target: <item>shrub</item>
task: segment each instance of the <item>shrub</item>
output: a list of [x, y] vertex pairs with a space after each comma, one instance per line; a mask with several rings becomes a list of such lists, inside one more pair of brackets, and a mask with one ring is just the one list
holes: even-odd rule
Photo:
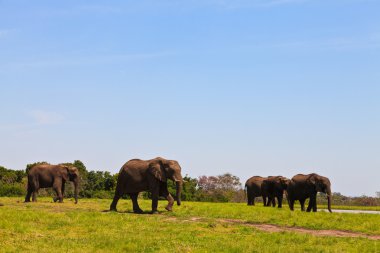
[[14, 184], [10, 185], [2, 184], [0, 182], [0, 196], [13, 197], [19, 196], [23, 196], [26, 194], [26, 190], [24, 185], [22, 184]]

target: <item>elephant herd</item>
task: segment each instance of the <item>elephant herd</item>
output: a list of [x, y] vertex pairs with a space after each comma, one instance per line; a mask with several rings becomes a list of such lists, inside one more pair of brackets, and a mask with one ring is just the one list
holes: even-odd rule
[[247, 196], [247, 205], [255, 205], [255, 197], [262, 197], [264, 206], [276, 206], [276, 198], [279, 209], [280, 207], [281, 209], [284, 193], [286, 197], [289, 205], [289, 209], [294, 210], [294, 204], [297, 199], [301, 203], [301, 211], [305, 211], [305, 203], [306, 199], [309, 199], [309, 203], [307, 209], [309, 213], [312, 209], [315, 213], [317, 210], [317, 205], [316, 200], [318, 191], [326, 194], [328, 203], [328, 209], [331, 213], [331, 184], [329, 179], [314, 173], [308, 175], [298, 174], [291, 179], [281, 176], [273, 176], [265, 177], [255, 176], [248, 179], [245, 184], [245, 188]]
[[[181, 173], [181, 167], [177, 161], [159, 157], [149, 160], [132, 159], [123, 165], [119, 172], [116, 188], [113, 200], [110, 206], [110, 211], [116, 211], [118, 200], [125, 195], [129, 195], [132, 201], [134, 213], [143, 213], [138, 203], [138, 196], [140, 192], [147, 191], [151, 193], [152, 201], [152, 213], [157, 213], [158, 201], [159, 197], [164, 197], [168, 202], [166, 210], [171, 211], [175, 201], [180, 205], [183, 180]], [[255, 197], [263, 196], [264, 206], [275, 205], [277, 197], [278, 207], [282, 207], [282, 199], [285, 192], [291, 210], [293, 210], [295, 199], [300, 201], [302, 210], [304, 210], [305, 199], [310, 198], [308, 210], [316, 211], [316, 196], [317, 192], [323, 192], [327, 194], [328, 198], [328, 208], [331, 213], [331, 192], [329, 179], [315, 174], [308, 175], [296, 175], [290, 180], [281, 176], [264, 178], [257, 176], [248, 179], [246, 183], [246, 188], [248, 200], [248, 205], [254, 205]], [[40, 188], [53, 188], [56, 194], [54, 201], [63, 202], [66, 181], [71, 181], [74, 185], [74, 193], [75, 203], [78, 203], [79, 180], [80, 178], [78, 169], [61, 164], [55, 165], [39, 164], [31, 168], [28, 172], [28, 178], [27, 193], [25, 198], [25, 202], [30, 202], [31, 196], [33, 202], [37, 201], [37, 193]], [[176, 200], [172, 197], [168, 190], [167, 180], [171, 180], [176, 183]]]

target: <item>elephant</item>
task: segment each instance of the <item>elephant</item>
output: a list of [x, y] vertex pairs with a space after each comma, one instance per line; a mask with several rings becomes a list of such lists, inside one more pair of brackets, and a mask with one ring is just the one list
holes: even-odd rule
[[266, 206], [270, 206], [270, 202], [271, 203], [274, 208], [276, 204], [275, 202], [275, 198], [277, 198], [278, 206], [278, 208], [282, 208], [282, 203], [284, 191], [286, 191], [287, 188], [290, 182], [291, 181], [287, 178], [282, 176], [271, 176], [265, 179], [264, 179], [261, 185], [261, 190], [263, 197], [263, 199], [267, 199], [265, 198], [268, 197], [268, 201], [263, 205]]
[[266, 202], [266, 198], [262, 193], [261, 186], [264, 180], [268, 177], [254, 176], [247, 180], [245, 184], [245, 188], [247, 196], [247, 205], [255, 205], [255, 198], [258, 197], [262, 196], [263, 197], [263, 201], [264, 205]]
[[74, 190], [75, 204], [78, 204], [79, 178], [80, 178], [78, 169], [75, 167], [71, 167], [61, 164], [56, 165], [40, 164], [32, 167], [28, 172], [27, 178], [28, 178], [27, 190], [27, 194], [25, 198], [25, 202], [30, 202], [30, 198], [32, 194], [32, 201], [36, 202], [37, 200], [36, 196], [39, 189], [42, 188], [48, 188], [52, 187], [57, 195], [54, 199], [54, 203], [58, 200], [61, 204], [63, 202], [63, 198], [65, 187], [65, 182], [69, 180], [74, 183]]
[[306, 175], [302, 174], [298, 174], [293, 177], [288, 185], [287, 194], [290, 209], [293, 211], [294, 209], [294, 204], [295, 200], [299, 200], [301, 204], [301, 210], [305, 212], [305, 206], [304, 206], [306, 198], [310, 198], [308, 207], [307, 208], [307, 212], [310, 212], [312, 208], [315, 213], [317, 210], [317, 205], [316, 201], [317, 193], [320, 192], [326, 193], [328, 202], [328, 208], [329, 212], [332, 212], [331, 207], [331, 199], [332, 197], [330, 180], [326, 177], [313, 173]]
[[126, 194], [130, 195], [133, 205], [133, 213], [143, 213], [138, 204], [137, 198], [139, 193], [145, 191], [151, 192], [152, 196], [152, 214], [158, 213], [157, 209], [159, 196], [165, 197], [168, 201], [168, 204], [165, 209], [171, 212], [174, 203], [174, 199], [169, 192], [167, 186], [167, 180], [170, 179], [176, 183], [176, 196], [177, 206], [181, 205], [181, 196], [180, 198], [183, 183], [183, 179], [181, 173], [181, 167], [177, 161], [173, 160], [169, 160], [159, 157], [149, 160], [133, 159], [124, 164], [120, 170], [117, 181], [117, 184], [114, 197], [110, 207], [110, 211], [117, 211], [116, 207], [119, 199]]

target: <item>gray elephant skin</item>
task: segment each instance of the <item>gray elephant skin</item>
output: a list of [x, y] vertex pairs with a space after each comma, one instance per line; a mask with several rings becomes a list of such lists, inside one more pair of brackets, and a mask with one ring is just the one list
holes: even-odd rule
[[320, 192], [327, 194], [328, 208], [329, 212], [332, 212], [331, 207], [331, 196], [332, 198], [331, 189], [331, 184], [329, 179], [314, 173], [308, 175], [298, 174], [293, 177], [290, 182], [287, 191], [287, 195], [290, 209], [294, 211], [294, 201], [299, 200], [301, 204], [301, 210], [304, 211], [305, 209], [304, 205], [306, 199], [310, 198], [308, 207], [307, 208], [307, 212], [311, 211], [316, 212], [317, 210], [317, 205], [316, 201], [317, 193]]
[[109, 209], [112, 211], [117, 211], [116, 207], [119, 199], [124, 195], [128, 194], [131, 198], [133, 205], [133, 209], [134, 213], [143, 213], [138, 204], [137, 198], [139, 193], [146, 191], [151, 192], [152, 200], [152, 213], [157, 213], [157, 209], [159, 196], [165, 197], [168, 201], [166, 208], [168, 211], [172, 211], [174, 200], [167, 188], [167, 179], [173, 180], [176, 184], [176, 195], [177, 205], [181, 205], [181, 198], [180, 198], [183, 181], [181, 173], [181, 168], [178, 162], [174, 160], [169, 160], [159, 157], [149, 160], [133, 159], [124, 164], [119, 173], [114, 198]]
[[[261, 184], [262, 186], [263, 181], [267, 179], [267, 177], [255, 176], [253, 176], [247, 180], [245, 184], [245, 188], [247, 196], [247, 205], [255, 205], [255, 198], [258, 197], [263, 197], [263, 200], [264, 206], [266, 202], [267, 204], [266, 196], [263, 196], [262, 191]], [[275, 205], [275, 204], [276, 203], [272, 204]]]
[[27, 194], [25, 198], [25, 202], [30, 202], [30, 198], [32, 194], [32, 201], [35, 202], [37, 201], [37, 194], [39, 189], [44, 188], [53, 188], [57, 196], [53, 200], [62, 203], [65, 189], [65, 185], [66, 181], [70, 181], [74, 183], [74, 191], [75, 203], [78, 203], [78, 198], [79, 172], [77, 168], [59, 164], [60, 165], [54, 165], [40, 164], [32, 167], [28, 172], [27, 178], [28, 176]]
[[276, 205], [275, 198], [277, 198], [278, 208], [282, 208], [282, 203], [283, 199], [284, 191], [286, 191], [290, 182], [291, 181], [287, 178], [282, 176], [271, 176], [265, 179], [264, 179], [261, 185], [261, 190], [263, 197], [263, 199], [268, 199], [268, 201], [264, 202], [264, 206], [270, 206], [271, 202], [273, 207], [277, 206]]

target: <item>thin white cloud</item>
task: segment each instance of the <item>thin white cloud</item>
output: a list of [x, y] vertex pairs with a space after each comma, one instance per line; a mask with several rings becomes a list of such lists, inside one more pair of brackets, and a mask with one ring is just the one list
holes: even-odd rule
[[64, 121], [64, 116], [60, 114], [55, 112], [51, 112], [40, 110], [33, 110], [28, 112], [28, 115], [33, 119], [36, 124], [43, 125], [51, 125], [60, 123]]

